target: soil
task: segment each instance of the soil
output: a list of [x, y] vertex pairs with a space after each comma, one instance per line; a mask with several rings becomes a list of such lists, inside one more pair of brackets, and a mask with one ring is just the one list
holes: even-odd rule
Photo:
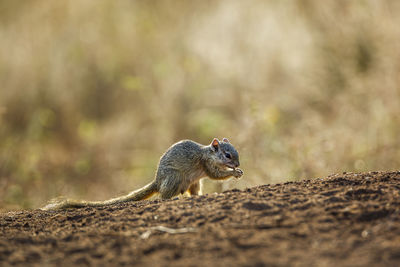
[[69, 209], [62, 211], [44, 211], [38, 210], [11, 212], [0, 214], [0, 266], [18, 265], [55, 266], [83, 265], [110, 266], [126, 265], [133, 266], [329, 266], [400, 266], [400, 172], [371, 172], [367, 173], [346, 173], [333, 175], [326, 178], [259, 186], [243, 190], [233, 190], [222, 193], [163, 201], [159, 200], [124, 203], [100, 208]]

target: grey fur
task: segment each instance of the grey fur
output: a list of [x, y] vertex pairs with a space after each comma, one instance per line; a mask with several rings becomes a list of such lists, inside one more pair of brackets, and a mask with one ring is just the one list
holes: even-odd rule
[[148, 198], [155, 193], [159, 193], [162, 199], [168, 199], [188, 191], [193, 195], [197, 195], [200, 190], [199, 180], [207, 176], [212, 179], [219, 180], [224, 180], [231, 176], [240, 177], [243, 175], [243, 171], [237, 167], [239, 166], [239, 156], [237, 151], [229, 142], [225, 137], [221, 143], [216, 137], [210, 145], [205, 146], [190, 140], [183, 140], [173, 145], [164, 153], [160, 159], [156, 174], [155, 180], [146, 186], [127, 195], [103, 201], [85, 201], [69, 200], [55, 201], [49, 204], [42, 209], [46, 210], [67, 208], [74, 207], [101, 206], [130, 201], [136, 201]]

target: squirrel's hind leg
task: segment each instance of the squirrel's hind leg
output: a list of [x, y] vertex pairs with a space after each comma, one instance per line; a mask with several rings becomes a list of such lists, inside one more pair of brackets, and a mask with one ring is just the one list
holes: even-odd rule
[[200, 191], [201, 191], [200, 189], [201, 187], [199, 182], [200, 181], [196, 182], [190, 185], [189, 189], [188, 190], [189, 194], [192, 195], [197, 195], [201, 194]]
[[181, 180], [179, 176], [175, 175], [171, 175], [167, 177], [161, 182], [159, 193], [162, 199], [170, 199], [174, 197], [174, 196], [178, 196], [181, 192], [182, 181]]

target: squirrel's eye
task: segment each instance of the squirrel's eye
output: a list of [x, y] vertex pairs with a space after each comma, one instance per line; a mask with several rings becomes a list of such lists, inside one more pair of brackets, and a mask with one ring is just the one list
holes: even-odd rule
[[225, 157], [229, 159], [231, 158], [231, 155], [229, 153], [225, 153]]

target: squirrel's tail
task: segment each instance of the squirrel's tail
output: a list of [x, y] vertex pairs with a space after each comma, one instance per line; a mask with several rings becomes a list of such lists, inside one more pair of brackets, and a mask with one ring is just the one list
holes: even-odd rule
[[57, 198], [49, 202], [45, 207], [41, 208], [41, 210], [53, 210], [69, 208], [94, 207], [99, 207], [119, 203], [131, 201], [137, 201], [146, 199], [150, 197], [154, 194], [158, 192], [157, 185], [154, 180], [153, 182], [147, 185], [142, 188], [120, 197], [118, 197], [103, 201], [87, 201], [79, 200], [63, 199]]

